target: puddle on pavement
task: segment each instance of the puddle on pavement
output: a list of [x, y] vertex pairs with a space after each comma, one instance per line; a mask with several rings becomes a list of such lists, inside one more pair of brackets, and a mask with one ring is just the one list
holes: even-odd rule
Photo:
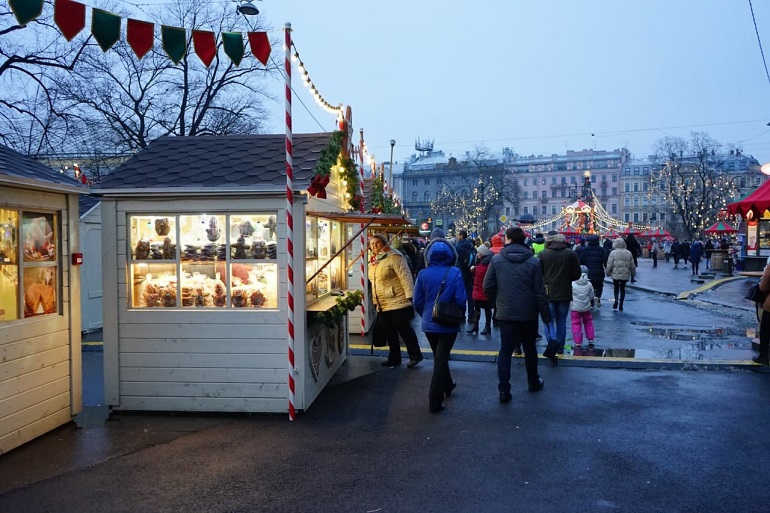
[[597, 347], [591, 351], [586, 348], [574, 347], [565, 348], [565, 354], [578, 356], [625, 358], [688, 359], [709, 359], [706, 354], [729, 350], [752, 351], [752, 342], [757, 335], [757, 328], [747, 328], [745, 332], [720, 327], [698, 328], [677, 326], [663, 327], [654, 327], [647, 325], [639, 325], [640, 330], [645, 332], [650, 336], [680, 342], [673, 347], [649, 349], [640, 349], [609, 347]]
[[110, 414], [109, 406], [105, 405], [92, 405], [88, 406], [84, 406], [82, 412], [75, 416], [75, 421], [76, 425], [81, 428], [95, 428], [104, 426]]

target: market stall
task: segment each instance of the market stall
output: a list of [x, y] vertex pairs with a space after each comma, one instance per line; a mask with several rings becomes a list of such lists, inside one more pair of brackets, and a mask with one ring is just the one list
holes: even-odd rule
[[[104, 316], [105, 400], [115, 410], [286, 412], [291, 391], [293, 408], [306, 410], [347, 357], [348, 331], [346, 317], [332, 321], [340, 313], [337, 302], [351, 297], [349, 289], [361, 290], [360, 283], [346, 272], [353, 254], [361, 250], [360, 228], [384, 222], [381, 215], [353, 213], [346, 195], [344, 169], [335, 169], [323, 185], [323, 194], [307, 195], [308, 186], [319, 182], [315, 173], [321, 155], [334, 145], [333, 133], [294, 135], [292, 209], [288, 217], [284, 135], [202, 137], [166, 137], [158, 139], [106, 178], [94, 192], [101, 197], [104, 266]], [[403, 217], [391, 216], [387, 224], [409, 224]], [[369, 296], [364, 286], [364, 302]]]
[[728, 204], [727, 209], [729, 215], [740, 215], [745, 221], [745, 232], [741, 235], [745, 236], [745, 254], [740, 256], [744, 258], [744, 271], [758, 271], [764, 269], [767, 258], [770, 254], [770, 204], [770, 181], [767, 181], [741, 200]]
[[88, 191], [69, 177], [60, 174], [29, 158], [0, 145], [0, 455], [70, 421], [82, 410], [80, 280], [80, 254], [78, 228], [78, 195]]

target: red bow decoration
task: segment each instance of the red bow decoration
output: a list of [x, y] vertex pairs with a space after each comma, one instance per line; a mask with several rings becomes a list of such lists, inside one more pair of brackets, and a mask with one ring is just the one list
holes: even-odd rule
[[328, 184], [330, 180], [329, 175], [315, 175], [312, 180], [310, 185], [307, 190], [310, 195], [318, 197], [320, 199], [326, 199], [327, 196], [325, 188]]
[[377, 214], [381, 213], [382, 209], [379, 207], [373, 207], [372, 209], [372, 213]]

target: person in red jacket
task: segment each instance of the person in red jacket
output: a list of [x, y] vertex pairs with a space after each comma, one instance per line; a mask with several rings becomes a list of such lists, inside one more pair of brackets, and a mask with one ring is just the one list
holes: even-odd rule
[[475, 311], [475, 321], [468, 333], [475, 334], [479, 334], [479, 324], [482, 308], [485, 314], [485, 324], [481, 334], [486, 335], [491, 334], [492, 311], [492, 305], [483, 291], [483, 283], [486, 272], [493, 255], [491, 251], [486, 245], [483, 244], [477, 248], [477, 257], [476, 264], [472, 269], [474, 277], [472, 295]]

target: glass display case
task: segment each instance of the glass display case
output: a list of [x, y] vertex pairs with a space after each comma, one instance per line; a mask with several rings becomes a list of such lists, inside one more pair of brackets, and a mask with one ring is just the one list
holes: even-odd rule
[[343, 227], [341, 223], [323, 218], [307, 216], [306, 221], [306, 298], [309, 303], [334, 291], [342, 290], [345, 283], [343, 279], [345, 256], [344, 252], [336, 254], [343, 244]]
[[53, 314], [59, 312], [59, 263], [60, 259], [58, 225], [58, 215], [54, 213], [35, 212], [6, 209], [0, 209], [0, 322], [48, 314]]
[[0, 322], [19, 319], [19, 262], [18, 258], [19, 248], [18, 240], [19, 218], [19, 211], [4, 209], [0, 209]]
[[132, 293], [130, 303], [133, 308], [161, 307], [170, 308], [245, 308], [278, 309], [278, 281], [276, 227], [276, 215], [271, 213], [237, 214], [184, 214], [130, 215], [128, 221], [130, 254], [129, 265], [131, 275]]

